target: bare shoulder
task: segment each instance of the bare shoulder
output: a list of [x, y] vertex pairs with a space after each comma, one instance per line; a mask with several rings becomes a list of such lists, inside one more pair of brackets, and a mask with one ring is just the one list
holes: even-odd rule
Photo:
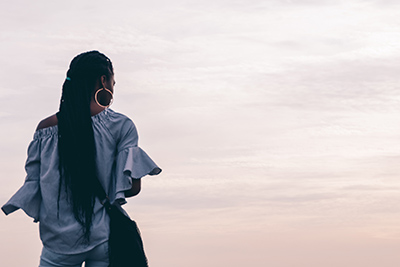
[[38, 126], [37, 126], [36, 130], [38, 130], [49, 127], [57, 125], [58, 121], [56, 114], [54, 114], [46, 118], [39, 122]]

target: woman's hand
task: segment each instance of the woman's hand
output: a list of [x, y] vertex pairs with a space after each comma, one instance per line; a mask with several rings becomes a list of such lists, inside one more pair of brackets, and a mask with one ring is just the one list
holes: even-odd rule
[[132, 197], [138, 194], [140, 194], [139, 193], [141, 189], [141, 179], [132, 179], [132, 186], [130, 190], [125, 191], [125, 197]]

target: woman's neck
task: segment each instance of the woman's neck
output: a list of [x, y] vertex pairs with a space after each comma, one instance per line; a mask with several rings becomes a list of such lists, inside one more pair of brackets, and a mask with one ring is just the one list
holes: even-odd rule
[[93, 99], [90, 104], [91, 117], [92, 116], [93, 116], [103, 111], [105, 108], [98, 105], [97, 104]]

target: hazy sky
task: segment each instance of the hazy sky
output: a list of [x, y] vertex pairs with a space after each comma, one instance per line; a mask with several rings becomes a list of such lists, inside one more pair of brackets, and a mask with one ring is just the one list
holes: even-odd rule
[[[400, 60], [400, 4], [395, 1], [357, 1], [292, 0], [270, 1], [240, 0], [164, 1], [16, 1], [3, 2], [0, 8], [0, 104], [0, 148], [0, 202], [4, 203], [23, 183], [26, 150], [38, 121], [57, 111], [61, 88], [69, 63], [74, 56], [84, 51], [96, 49], [109, 56], [115, 65], [116, 91], [113, 109], [131, 117], [139, 130], [140, 145], [164, 170], [160, 176], [143, 178], [143, 191], [125, 206], [141, 228], [151, 267], [253, 266], [258, 267], [397, 267], [400, 244], [400, 182], [397, 177], [400, 172], [400, 116], [399, 64]], [[20, 210], [7, 217], [0, 215], [0, 266], [38, 266], [41, 247], [36, 225]]]

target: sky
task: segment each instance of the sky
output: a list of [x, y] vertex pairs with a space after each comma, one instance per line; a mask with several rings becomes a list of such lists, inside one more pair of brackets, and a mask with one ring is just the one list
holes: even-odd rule
[[[400, 183], [399, 179], [400, 94], [398, 82], [400, 51], [400, 3], [388, 0], [337, 0], [278, 0], [126, 1], [17, 1], [2, 2], [0, 10], [0, 105], [0, 149], [0, 202], [4, 203], [23, 183], [27, 147], [39, 121], [57, 111], [63, 81], [70, 62], [75, 55], [88, 50], [99, 50], [111, 58], [115, 68], [115, 99], [111, 108], [132, 118], [138, 128], [140, 145], [164, 171], [159, 176], [143, 178], [141, 194], [129, 200], [125, 208], [141, 229], [151, 267], [249, 266], [260, 267], [388, 267], [397, 266], [400, 243]], [[41, 247], [37, 225], [21, 211], [0, 217], [0, 262], [2, 266], [38, 266]]]

